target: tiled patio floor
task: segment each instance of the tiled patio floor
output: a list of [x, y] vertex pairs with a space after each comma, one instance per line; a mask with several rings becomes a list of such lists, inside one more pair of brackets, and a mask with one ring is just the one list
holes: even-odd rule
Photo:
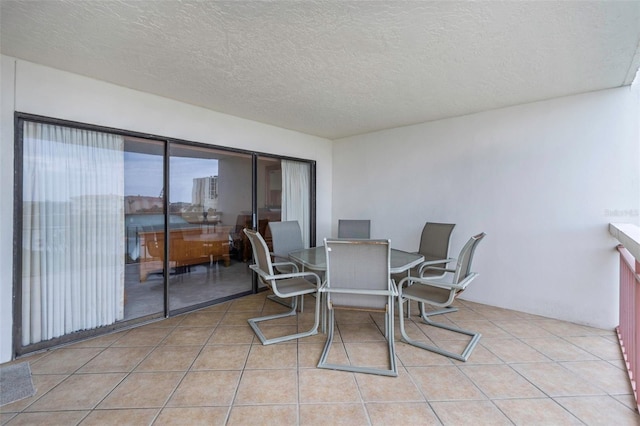
[[[290, 425], [427, 425], [432, 424], [517, 425], [640, 425], [630, 387], [614, 331], [597, 329], [463, 301], [457, 303], [461, 310], [439, 318], [481, 332], [483, 336], [468, 362], [462, 363], [398, 342], [396, 346], [399, 371], [397, 378], [316, 369], [326, 335], [263, 347], [247, 324], [246, 318], [284, 308], [266, 299], [263, 293], [129, 330], [104, 336], [17, 360], [30, 362], [37, 395], [0, 408], [2, 424], [121, 425], [127, 424]], [[330, 357], [375, 360], [382, 349], [380, 329], [382, 317], [360, 313], [339, 316], [339, 341]], [[460, 348], [464, 342], [453, 340], [444, 332], [427, 329], [414, 318], [408, 325], [409, 333], [451, 348]], [[274, 333], [287, 333], [296, 326], [294, 317], [268, 329]], [[313, 318], [313, 303], [307, 300], [305, 312], [298, 320], [305, 327]]]

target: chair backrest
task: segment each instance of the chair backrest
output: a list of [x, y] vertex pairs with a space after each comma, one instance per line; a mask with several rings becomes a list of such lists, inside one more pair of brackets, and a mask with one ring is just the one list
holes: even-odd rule
[[[326, 263], [326, 278], [329, 291], [329, 301], [335, 306], [368, 309], [384, 309], [388, 302], [389, 293], [393, 285], [390, 278], [390, 240], [361, 240], [325, 239]], [[330, 289], [347, 289], [362, 292], [357, 294], [337, 293], [332, 293]], [[368, 291], [382, 291], [387, 291], [387, 294], [367, 294]]]
[[447, 259], [449, 255], [449, 246], [452, 232], [456, 224], [440, 223], [426, 222], [422, 232], [419, 248], [418, 252], [425, 257], [425, 261], [429, 261], [443, 259]]
[[471, 266], [475, 250], [480, 241], [487, 235], [484, 232], [471, 237], [462, 249], [457, 260], [456, 271], [454, 274], [453, 283], [457, 284], [465, 278], [471, 273]]
[[[243, 231], [250, 241], [253, 251], [253, 256], [256, 267], [268, 275], [273, 275], [274, 273], [270, 255], [266, 242], [259, 232], [246, 228]], [[264, 280], [260, 277], [261, 281], [267, 285], [271, 286], [272, 282]]]
[[338, 225], [338, 238], [347, 238], [370, 239], [370, 220], [346, 220], [340, 219]]
[[286, 257], [290, 252], [304, 249], [301, 230], [298, 221], [284, 221], [280, 222], [269, 222], [268, 226], [271, 232], [273, 249], [273, 253], [282, 257]]

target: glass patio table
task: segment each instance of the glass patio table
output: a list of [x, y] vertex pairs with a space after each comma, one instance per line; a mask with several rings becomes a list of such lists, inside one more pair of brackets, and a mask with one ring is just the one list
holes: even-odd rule
[[[324, 246], [320, 246], [292, 252], [289, 253], [289, 258], [297, 262], [306, 268], [318, 271], [326, 271], [326, 255]], [[424, 256], [418, 253], [412, 253], [391, 248], [390, 257], [390, 270], [391, 274], [396, 274], [404, 272], [418, 265], [424, 261]]]

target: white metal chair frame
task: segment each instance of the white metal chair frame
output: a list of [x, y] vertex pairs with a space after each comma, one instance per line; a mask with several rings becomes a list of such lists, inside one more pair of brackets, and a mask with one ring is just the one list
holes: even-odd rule
[[[255, 264], [249, 266], [257, 273], [260, 280], [270, 287], [276, 296], [280, 298], [292, 298], [291, 310], [284, 313], [269, 315], [250, 319], [247, 321], [264, 346], [305, 337], [317, 334], [320, 320], [321, 299], [317, 294], [321, 285], [321, 281], [318, 275], [312, 272], [299, 272], [296, 264], [292, 262], [282, 262], [272, 263], [267, 245], [259, 232], [245, 228], [244, 231], [252, 245]], [[298, 300], [308, 294], [316, 294], [316, 308], [314, 325], [307, 331], [279, 337], [267, 339], [258, 326], [260, 322], [297, 315]], [[283, 274], [276, 274], [273, 269], [278, 266], [290, 266], [295, 272]], [[312, 278], [315, 284], [307, 279]]]
[[[319, 292], [324, 296], [325, 307], [328, 311], [328, 323], [327, 339], [317, 367], [329, 369], [397, 377], [397, 367], [395, 357], [394, 326], [394, 305], [397, 292], [395, 285], [390, 277], [390, 240], [364, 240], [324, 239], [326, 254], [326, 280]], [[353, 309], [358, 310], [381, 311], [385, 312], [385, 337], [387, 342], [389, 357], [389, 369], [371, 367], [337, 364], [327, 362], [328, 355], [333, 341], [335, 325], [335, 309]], [[374, 245], [384, 245], [386, 249], [386, 261], [387, 289], [367, 289], [365, 285], [357, 288], [357, 284], [350, 288], [346, 287], [342, 284], [332, 286], [332, 274], [331, 265], [333, 257], [331, 249], [337, 245], [349, 245], [353, 246]], [[383, 308], [378, 308], [364, 302], [367, 296], [379, 296], [387, 299]], [[334, 297], [349, 295], [361, 295], [361, 298], [342, 298], [340, 305], [334, 304]], [[365, 263], [354, 263], [366, 271], [370, 266]], [[366, 276], [363, 281], [357, 281], [367, 283]]]
[[[409, 277], [402, 279], [398, 285], [398, 298], [400, 329], [403, 341], [414, 346], [462, 361], [467, 361], [480, 338], [481, 334], [445, 324], [433, 322], [424, 311], [424, 304], [427, 303], [434, 306], [443, 307], [449, 306], [454, 300], [479, 274], [470, 271], [475, 250], [478, 244], [486, 234], [482, 233], [470, 238], [460, 252], [455, 269], [441, 269], [445, 273], [450, 272], [454, 274], [451, 283], [437, 278]], [[435, 346], [429, 345], [410, 338], [407, 334], [404, 325], [403, 304], [411, 300], [418, 302], [421, 307], [421, 320], [429, 325], [472, 337], [460, 355]]]

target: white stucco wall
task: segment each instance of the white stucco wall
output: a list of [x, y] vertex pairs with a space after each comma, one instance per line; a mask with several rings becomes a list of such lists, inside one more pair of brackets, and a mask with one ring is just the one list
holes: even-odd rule
[[391, 238], [393, 247], [417, 251], [420, 232], [426, 221], [456, 223], [450, 254], [455, 257], [467, 239], [482, 230], [488, 234], [476, 252], [474, 268], [481, 275], [464, 294], [464, 299], [604, 328], [613, 328], [617, 323], [618, 302], [616, 241], [608, 232], [608, 222], [637, 222], [640, 203], [640, 182], [637, 96], [627, 87], [557, 99], [342, 139], [334, 143], [333, 232], [338, 218], [371, 218], [372, 237]]
[[11, 359], [12, 307], [12, 279], [13, 197], [13, 111], [40, 115], [180, 139], [314, 160], [317, 165], [317, 231], [319, 237], [329, 233], [330, 225], [332, 178], [332, 141], [227, 115], [167, 99], [8, 57], [1, 56], [2, 105], [1, 116], [2, 131], [0, 169], [2, 180], [0, 196], [0, 211], [2, 215], [0, 222], [0, 267], [3, 272], [0, 279], [0, 363]]

